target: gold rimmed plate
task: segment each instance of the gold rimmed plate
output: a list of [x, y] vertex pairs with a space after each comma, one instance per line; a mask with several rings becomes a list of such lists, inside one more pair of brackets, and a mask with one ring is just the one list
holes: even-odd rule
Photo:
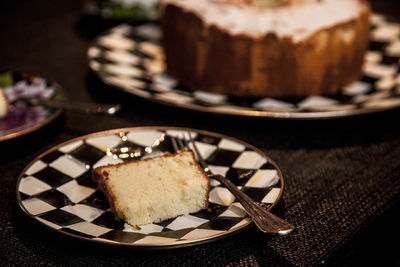
[[8, 72], [4, 72], [0, 74], [0, 85], [10, 105], [10, 109], [5, 117], [0, 119], [0, 142], [6, 140], [18, 137], [32, 132], [38, 130], [52, 121], [61, 114], [62, 108], [49, 107], [40, 103], [40, 100], [60, 100], [64, 99], [62, 89], [57, 83], [49, 81], [45, 78], [34, 75], [24, 73]]
[[242, 207], [228, 190], [215, 180], [211, 180], [208, 209], [184, 216], [180, 216], [157, 223], [132, 227], [115, 218], [104, 195], [96, 187], [91, 179], [91, 170], [98, 166], [145, 158], [173, 151], [172, 137], [178, 137], [187, 132], [191, 133], [202, 155], [207, 161], [213, 172], [224, 175], [254, 200], [262, 204], [266, 209], [270, 209], [278, 203], [282, 195], [284, 183], [280, 168], [260, 150], [240, 140], [216, 133], [206, 131], [173, 127], [137, 127], [104, 131], [76, 138], [52, 148], [36, 158], [22, 171], [17, 183], [17, 201], [27, 215], [53, 230], [72, 237], [97, 243], [132, 247], [139, 249], [163, 249], [190, 246], [217, 240], [246, 229], [251, 225], [251, 221]]

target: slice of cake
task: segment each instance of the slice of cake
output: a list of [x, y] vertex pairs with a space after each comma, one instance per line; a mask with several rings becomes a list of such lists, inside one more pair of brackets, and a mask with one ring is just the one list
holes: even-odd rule
[[132, 226], [158, 222], [181, 215], [186, 215], [207, 208], [208, 204], [209, 184], [209, 179], [202, 169], [195, 160], [193, 152], [189, 150], [183, 150], [175, 154], [166, 154], [157, 157], [140, 160], [126, 162], [119, 164], [99, 167], [94, 169], [92, 178], [106, 196], [110, 204], [112, 210], [116, 216]]

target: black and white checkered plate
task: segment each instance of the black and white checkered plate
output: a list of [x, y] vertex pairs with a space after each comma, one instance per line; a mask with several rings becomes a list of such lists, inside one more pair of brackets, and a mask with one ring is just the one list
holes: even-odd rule
[[224, 175], [253, 199], [269, 209], [276, 205], [283, 192], [283, 177], [277, 165], [258, 149], [242, 141], [218, 134], [204, 131], [171, 127], [140, 127], [111, 130], [95, 133], [74, 139], [50, 149], [31, 162], [20, 175], [17, 184], [17, 201], [26, 214], [54, 230], [78, 238], [101, 243], [129, 246], [136, 248], [154, 249], [189, 246], [212, 241], [233, 234], [250, 226], [251, 221], [233, 195], [215, 180], [211, 180], [211, 188], [209, 198], [209, 208], [196, 213], [171, 219], [157, 223], [140, 226], [140, 229], [134, 229], [115, 219], [104, 196], [91, 181], [91, 170], [98, 166], [143, 158], [166, 152], [173, 152], [171, 136], [180, 137], [187, 131], [191, 132], [200, 151], [214, 173]]
[[195, 90], [188, 90], [165, 73], [165, 60], [163, 51], [159, 41], [160, 37], [160, 28], [154, 24], [147, 24], [136, 27], [125, 24], [119, 25], [104, 33], [91, 43], [88, 52], [88, 58], [90, 67], [105, 83], [140, 97], [161, 103], [198, 111], [222, 114], [276, 118], [297, 119], [327, 118], [347, 116], [381, 111], [400, 107], [400, 24], [387, 21], [386, 17], [374, 14], [372, 18], [371, 41], [370, 48], [365, 57], [365, 62], [361, 79], [342, 89], [340, 93], [333, 97], [326, 97], [316, 95], [300, 99], [282, 99], [262, 98], [254, 99], [234, 98], [224, 95]]

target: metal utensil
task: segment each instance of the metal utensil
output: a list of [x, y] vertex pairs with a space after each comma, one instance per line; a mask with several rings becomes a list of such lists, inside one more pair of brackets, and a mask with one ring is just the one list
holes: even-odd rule
[[49, 99], [29, 99], [30, 102], [34, 104], [41, 104], [46, 105], [50, 107], [64, 108], [70, 110], [87, 113], [94, 114], [107, 114], [111, 115], [117, 113], [121, 108], [121, 104], [100, 104], [94, 103], [65, 101]]
[[[230, 180], [223, 176], [218, 174], [212, 174], [207, 164], [202, 157], [190, 133], [188, 133], [190, 142], [194, 150], [196, 156], [200, 165], [204, 170], [209, 177], [218, 180], [222, 184], [237, 198], [253, 221], [259, 229], [265, 233], [276, 233], [282, 235], [288, 234], [294, 229], [293, 225], [275, 215], [261, 207], [248, 196], [237, 188]], [[189, 145], [186, 138], [173, 138], [172, 141], [175, 150], [184, 149], [190, 149]]]

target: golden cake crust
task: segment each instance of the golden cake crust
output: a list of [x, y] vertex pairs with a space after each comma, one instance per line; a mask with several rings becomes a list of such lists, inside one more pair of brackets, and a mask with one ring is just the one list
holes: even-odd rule
[[104, 170], [106, 166], [102, 166], [102, 167], [95, 168], [92, 173], [92, 179], [100, 190], [101, 190], [106, 197], [110, 205], [111, 210], [117, 218], [122, 218], [118, 212], [117, 211], [116, 205], [117, 199], [110, 187], [109, 183], [108, 182], [108, 177], [109, 173], [108, 172]]
[[163, 18], [162, 22], [163, 36], [163, 45], [166, 53], [167, 67], [168, 72], [181, 83], [191, 88], [233, 96], [244, 97], [302, 97], [315, 94], [330, 95], [337, 93], [342, 86], [350, 83], [360, 77], [363, 58], [368, 46], [369, 34], [369, 17], [370, 13], [368, 4], [362, 0], [354, 0], [364, 7], [360, 13], [349, 21], [341, 22], [330, 27], [321, 29], [301, 41], [294, 41], [293, 38], [278, 36], [274, 31], [258, 37], [242, 33], [233, 34], [227, 30], [216, 25], [205, 23], [196, 13], [169, 2], [163, 6]]

